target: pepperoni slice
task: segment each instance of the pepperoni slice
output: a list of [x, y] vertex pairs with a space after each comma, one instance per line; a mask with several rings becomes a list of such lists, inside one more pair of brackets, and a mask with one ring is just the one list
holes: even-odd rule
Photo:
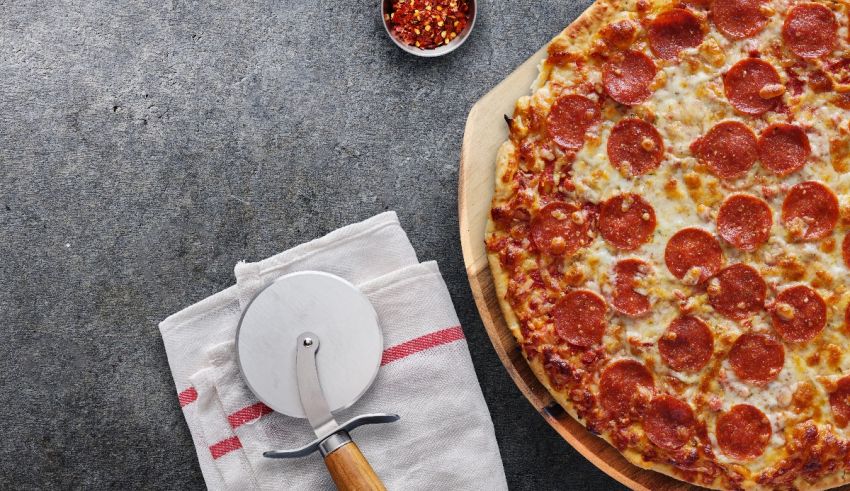
[[836, 424], [839, 428], [845, 428], [850, 420], [850, 376], [845, 376], [837, 381], [835, 390], [829, 394], [829, 400], [831, 408]]
[[635, 291], [637, 281], [640, 276], [646, 275], [649, 271], [649, 265], [645, 262], [639, 259], [632, 258], [618, 261], [614, 268], [614, 289], [612, 301], [612, 307], [619, 312], [627, 315], [635, 317], [643, 315], [649, 312], [651, 308], [651, 304], [648, 297]]
[[554, 306], [551, 313], [556, 331], [560, 338], [570, 344], [578, 347], [585, 348], [592, 346], [601, 342], [607, 326], [606, 317], [607, 307], [605, 301], [597, 294], [588, 290], [573, 290], [559, 300]]
[[782, 35], [784, 43], [793, 53], [803, 58], [818, 58], [831, 52], [836, 47], [838, 24], [832, 11], [824, 5], [812, 3], [803, 3], [790, 9], [783, 24]]
[[711, 10], [711, 17], [718, 30], [726, 37], [733, 40], [738, 40], [751, 37], [763, 30], [769, 18], [760, 10], [765, 0], [714, 0]]
[[831, 190], [822, 184], [812, 181], [806, 181], [798, 184], [791, 188], [783, 202], [782, 209], [782, 223], [794, 237], [803, 240], [814, 240], [823, 238], [830, 234], [836, 226], [839, 215], [839, 209], [837, 197]]
[[758, 140], [758, 154], [763, 166], [780, 176], [784, 176], [795, 172], [804, 166], [811, 153], [811, 149], [807, 135], [803, 129], [795, 125], [784, 123], [778, 123], [770, 126], [763, 131]]
[[604, 87], [609, 96], [617, 102], [626, 105], [636, 105], [648, 99], [652, 93], [650, 86], [654, 79], [657, 70], [653, 61], [646, 55], [638, 51], [628, 50], [614, 58], [603, 66], [602, 77]]
[[652, 443], [664, 449], [675, 450], [685, 445], [693, 436], [695, 432], [696, 422], [692, 409], [688, 404], [670, 395], [661, 395], [652, 399], [644, 417], [644, 428], [648, 438]]
[[720, 207], [717, 217], [717, 228], [719, 236], [735, 247], [744, 251], [753, 251], [769, 240], [772, 223], [772, 212], [768, 204], [763, 200], [749, 194], [735, 194], [727, 198]]
[[656, 219], [653, 207], [641, 197], [635, 194], [622, 194], [610, 198], [601, 205], [599, 215], [599, 231], [603, 238], [616, 248], [626, 250], [632, 250], [649, 241], [656, 227]]
[[729, 362], [737, 377], [743, 380], [760, 385], [765, 384], [777, 378], [784, 365], [785, 350], [782, 343], [770, 336], [762, 334], [746, 333], [737, 338], [729, 353]]
[[751, 460], [761, 455], [769, 442], [772, 430], [770, 422], [761, 410], [748, 404], [740, 404], [732, 407], [729, 411], [722, 414], [717, 418], [715, 433], [718, 445], [723, 453], [730, 457], [740, 460]]
[[589, 243], [591, 239], [590, 232], [590, 222], [587, 213], [574, 204], [559, 202], [553, 202], [542, 208], [532, 220], [530, 234], [532, 240], [537, 248], [544, 253], [552, 255], [571, 255]]
[[[669, 271], [678, 279], [685, 279], [689, 283], [696, 284], [701, 283], [717, 273], [721, 268], [723, 261], [723, 255], [720, 245], [713, 235], [701, 229], [695, 228], [685, 228], [673, 235], [668, 241], [665, 251], [665, 262]], [[698, 276], [690, 270], [695, 268], [698, 272]]]
[[613, 362], [604, 369], [599, 382], [599, 396], [600, 404], [604, 409], [613, 414], [621, 414], [640, 409], [649, 401], [654, 391], [654, 381], [652, 376], [645, 366], [635, 360], [624, 359]]
[[669, 60], [674, 60], [682, 50], [699, 46], [702, 42], [704, 36], [699, 19], [691, 11], [675, 8], [659, 14], [649, 25], [649, 42], [651, 51], [659, 58]]
[[598, 104], [584, 96], [571, 94], [559, 97], [551, 107], [547, 120], [549, 135], [557, 144], [566, 150], [578, 151], [584, 145], [586, 134], [600, 122], [601, 114]]
[[779, 335], [787, 342], [803, 342], [811, 340], [824, 329], [826, 322], [827, 307], [823, 299], [812, 289], [802, 284], [787, 288], [778, 294], [775, 300], [775, 304], [771, 314], [773, 326]]
[[759, 273], [752, 267], [744, 264], [738, 263], [721, 270], [715, 277], [710, 280], [707, 290], [709, 302], [716, 311], [729, 318], [740, 321], [763, 309], [765, 300], [767, 286]]
[[842, 253], [844, 262], [847, 267], [850, 268], [850, 231], [848, 233], [843, 240], [842, 245]]
[[662, 360], [671, 368], [677, 371], [695, 372], [703, 368], [709, 361], [713, 353], [714, 345], [713, 335], [708, 325], [699, 318], [692, 316], [681, 316], [671, 322], [667, 329], [657, 343]]
[[608, 140], [607, 151], [610, 161], [624, 176], [641, 176], [658, 168], [664, 155], [664, 143], [659, 133], [653, 125], [637, 118], [629, 118], [619, 121], [612, 129]]
[[[769, 63], [759, 59], [747, 58], [736, 63], [723, 77], [725, 94], [731, 105], [738, 111], [744, 114], [758, 116], [774, 108], [781, 99], [783, 92], [780, 78], [775, 68]], [[781, 90], [777, 95], [777, 89]]]
[[703, 136], [692, 143], [690, 148], [699, 161], [707, 166], [712, 174], [722, 179], [733, 179], [744, 175], [754, 165], [757, 155], [757, 140], [752, 130], [744, 124], [736, 121], [725, 121], [715, 125]]

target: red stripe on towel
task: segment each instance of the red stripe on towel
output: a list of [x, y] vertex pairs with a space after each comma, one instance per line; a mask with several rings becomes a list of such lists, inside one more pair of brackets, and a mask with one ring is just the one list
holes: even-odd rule
[[197, 391], [194, 387], [190, 387], [183, 391], [178, 394], [178, 400], [181, 408], [193, 402], [197, 399], [198, 395]]
[[210, 446], [210, 451], [213, 459], [217, 459], [232, 451], [243, 448], [241, 442], [237, 436], [233, 436]]
[[261, 402], [243, 408], [233, 413], [228, 416], [228, 421], [234, 430], [244, 424], [252, 421], [272, 412], [272, 409]]
[[389, 348], [384, 350], [381, 362], [381, 366], [383, 366], [419, 352], [445, 344], [464, 339], [464, 335], [460, 326], [455, 326], [421, 336]]

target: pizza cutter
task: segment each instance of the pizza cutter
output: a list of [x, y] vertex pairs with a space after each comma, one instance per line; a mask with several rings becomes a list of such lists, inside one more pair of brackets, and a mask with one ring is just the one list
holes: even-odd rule
[[360, 415], [341, 424], [336, 421], [332, 413], [350, 406], [364, 394], [377, 376], [383, 349], [383, 340], [376, 313], [365, 295], [344, 279], [328, 273], [309, 271], [284, 275], [261, 291], [246, 308], [240, 321], [236, 337], [238, 362], [246, 383], [258, 399], [275, 411], [297, 418], [307, 418], [317, 438], [297, 449], [267, 451], [263, 455], [269, 458], [297, 458], [319, 451], [337, 487], [342, 490], [385, 490], [383, 484], [348, 433], [361, 425], [393, 422], [399, 420], [399, 415], [382, 413]]

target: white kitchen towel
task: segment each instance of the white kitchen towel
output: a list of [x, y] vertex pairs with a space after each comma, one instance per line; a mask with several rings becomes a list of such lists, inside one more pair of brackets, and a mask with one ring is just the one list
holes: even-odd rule
[[235, 363], [234, 336], [242, 307], [269, 282], [284, 274], [301, 270], [319, 270], [334, 273], [352, 282], [367, 295], [377, 311], [384, 335], [383, 364], [371, 389], [352, 407], [336, 414], [340, 421], [366, 412], [397, 412], [403, 419], [391, 424], [361, 427], [352, 434], [389, 489], [506, 489], [506, 483], [490, 417], [476, 379], [465, 341], [445, 285], [435, 262], [419, 263], [394, 213], [390, 211], [257, 263], [240, 263], [235, 269], [237, 284], [164, 320], [160, 325], [180, 402], [189, 425], [207, 485], [211, 489], [333, 489], [319, 455], [286, 461], [262, 458], [265, 450], [298, 447], [313, 439], [308, 422], [272, 412], [249, 392]]

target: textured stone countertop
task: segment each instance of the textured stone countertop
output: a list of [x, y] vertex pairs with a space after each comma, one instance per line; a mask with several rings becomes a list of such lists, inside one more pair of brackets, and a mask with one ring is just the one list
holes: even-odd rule
[[609, 489], [617, 485], [566, 444], [526, 402], [496, 357], [474, 307], [461, 260], [456, 207], [458, 157], [466, 114], [473, 103], [579, 14], [589, 1], [553, 0], [480, 1], [476, 31], [460, 50], [439, 60], [410, 57], [389, 42], [378, 17], [376, 1], [68, 1], [0, 0], [0, 313], [0, 414], [5, 442], [0, 451], [0, 488], [202, 488], [204, 484], [184, 418], [180, 411], [157, 324], [168, 315], [233, 283], [233, 264], [242, 259], [257, 260], [385, 210], [396, 210], [421, 260], [437, 259], [454, 300], [492, 416], [510, 486], [515, 489]]

